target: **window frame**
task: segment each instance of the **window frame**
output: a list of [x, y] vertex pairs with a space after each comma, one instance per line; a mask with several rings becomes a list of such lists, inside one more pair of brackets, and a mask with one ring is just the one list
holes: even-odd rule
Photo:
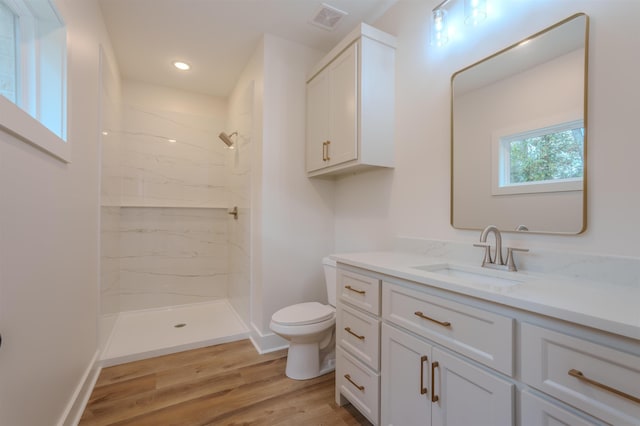
[[507, 147], [513, 141], [539, 136], [551, 133], [556, 133], [580, 127], [584, 128], [584, 119], [573, 116], [562, 116], [536, 123], [530, 123], [526, 125], [513, 127], [495, 132], [492, 136], [492, 186], [491, 190], [492, 195], [509, 195], [543, 193], [575, 191], [581, 191], [584, 187], [584, 172], [582, 177], [517, 183], [504, 183], [507, 178], [507, 172], [510, 168], [510, 160]]
[[[16, 100], [19, 105], [0, 95], [0, 130], [49, 154], [65, 163], [70, 163], [72, 145], [67, 136], [68, 120], [68, 86], [67, 65], [69, 58], [69, 39], [64, 16], [57, 4], [51, 0], [46, 1], [49, 16], [55, 15], [60, 24], [58, 28], [63, 32], [54, 31], [51, 36], [44, 36], [38, 33], [38, 17], [34, 17], [27, 4], [29, 0], [4, 0], [8, 7], [18, 16], [17, 41], [16, 53], [18, 57], [17, 63]], [[60, 48], [53, 55], [61, 55], [55, 77], [59, 96], [54, 97], [44, 96], [45, 90], [42, 86], [43, 68], [49, 62], [45, 60], [52, 50], [47, 45], [53, 42]], [[55, 114], [52, 120], [58, 121], [56, 128], [57, 134], [39, 120], [50, 120], [49, 115], [41, 110], [51, 107], [50, 102], [54, 102]], [[59, 37], [64, 39], [56, 40], [48, 37]]]

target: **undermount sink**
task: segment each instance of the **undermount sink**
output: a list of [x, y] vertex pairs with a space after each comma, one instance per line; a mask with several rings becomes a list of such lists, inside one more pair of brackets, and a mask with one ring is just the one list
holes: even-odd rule
[[513, 272], [498, 271], [485, 268], [450, 264], [432, 264], [413, 267], [413, 268], [446, 276], [457, 279], [464, 283], [486, 286], [493, 288], [506, 288], [521, 284], [524, 280], [524, 277], [504, 277], [504, 274], [518, 274]]

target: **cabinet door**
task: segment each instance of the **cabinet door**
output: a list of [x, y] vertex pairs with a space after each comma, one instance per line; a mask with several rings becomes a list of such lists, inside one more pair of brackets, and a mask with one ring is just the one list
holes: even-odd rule
[[382, 328], [381, 357], [381, 425], [410, 426], [429, 425], [431, 420], [431, 396], [429, 367], [430, 363], [431, 345], [383, 323]]
[[329, 79], [326, 69], [307, 83], [306, 138], [306, 170], [310, 172], [327, 166], [325, 151], [325, 144], [329, 137]]
[[329, 165], [334, 165], [357, 159], [358, 134], [357, 129], [358, 122], [357, 118], [358, 106], [358, 43], [354, 43], [331, 63], [327, 69], [329, 81], [329, 143], [327, 153]]
[[439, 398], [432, 406], [432, 425], [437, 426], [505, 426], [514, 424], [514, 385], [482, 368], [477, 367], [457, 357], [435, 348], [432, 352], [432, 363], [437, 362], [433, 370], [435, 377], [435, 386], [431, 391]]

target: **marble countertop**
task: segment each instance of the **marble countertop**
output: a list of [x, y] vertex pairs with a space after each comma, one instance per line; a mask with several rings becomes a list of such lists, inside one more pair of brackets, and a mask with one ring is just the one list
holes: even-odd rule
[[[336, 254], [331, 257], [340, 263], [462, 294], [567, 321], [638, 340], [640, 340], [640, 286], [621, 285], [524, 271], [512, 272], [488, 270], [479, 266], [453, 261], [439, 257], [429, 257], [424, 255], [391, 251], [387, 252], [371, 252]], [[501, 278], [515, 279], [522, 282], [511, 286], [497, 286], [475, 283], [471, 280], [415, 268], [416, 266], [452, 264], [489, 273]]]

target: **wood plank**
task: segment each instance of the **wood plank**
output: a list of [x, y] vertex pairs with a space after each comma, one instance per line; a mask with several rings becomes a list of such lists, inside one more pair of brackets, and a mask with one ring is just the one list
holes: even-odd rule
[[286, 362], [286, 350], [259, 356], [249, 341], [241, 341], [110, 367], [102, 372], [80, 422], [80, 426], [117, 425], [181, 425], [297, 425], [369, 425], [366, 419], [352, 407], [338, 407], [334, 401], [334, 373], [304, 381], [288, 379], [284, 373]]

